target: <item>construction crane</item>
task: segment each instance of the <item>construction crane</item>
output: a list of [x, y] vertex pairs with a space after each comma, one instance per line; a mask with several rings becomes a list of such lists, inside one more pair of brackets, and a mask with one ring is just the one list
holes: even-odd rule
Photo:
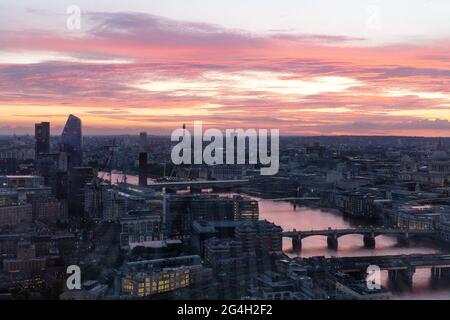
[[112, 181], [112, 162], [114, 157], [114, 153], [116, 150], [116, 144], [114, 138], [113, 144], [108, 146], [104, 146], [105, 149], [108, 150], [106, 158], [102, 167], [101, 166], [102, 173], [99, 179], [95, 179], [94, 190], [95, 193], [94, 196], [96, 200], [93, 201], [95, 202], [93, 210], [96, 212], [92, 212], [96, 218], [103, 217], [104, 202], [103, 195], [103, 188], [102, 184], [104, 181], [105, 175], [109, 175], [108, 183], [111, 187]]
[[108, 150], [108, 154], [103, 166], [103, 172], [100, 178], [102, 180], [103, 180], [105, 175], [108, 174], [109, 178], [107, 183], [112, 184], [112, 164], [114, 156], [114, 153], [117, 147], [114, 138], [113, 143], [114, 144], [107, 146], [103, 146]]

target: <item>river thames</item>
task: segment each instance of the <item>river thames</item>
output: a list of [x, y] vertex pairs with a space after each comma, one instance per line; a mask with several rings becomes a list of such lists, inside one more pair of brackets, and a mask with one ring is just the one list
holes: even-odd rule
[[[395, 255], [421, 253], [436, 253], [442, 251], [437, 245], [429, 241], [412, 241], [408, 247], [398, 246], [396, 237], [382, 236], [376, 237], [376, 249], [366, 249], [363, 245], [362, 235], [349, 235], [339, 238], [339, 245], [337, 250], [328, 249], [326, 237], [319, 236], [302, 239], [302, 251], [293, 253], [291, 239], [283, 239], [283, 251], [291, 257], [300, 256], [304, 257], [319, 256], [359, 256], [382, 255]], [[356, 227], [360, 225], [367, 225], [360, 222], [356, 222], [348, 219], [338, 212], [330, 209], [318, 209], [303, 207], [294, 208], [291, 203], [254, 198], [259, 201], [260, 219], [265, 219], [279, 225], [285, 230], [315, 230], [331, 228], [335, 229]], [[419, 269], [414, 276], [413, 292], [398, 292], [394, 294], [394, 299], [450, 299], [450, 287], [433, 288], [431, 284], [430, 271], [426, 269]], [[382, 271], [382, 285], [388, 287], [387, 272]]]

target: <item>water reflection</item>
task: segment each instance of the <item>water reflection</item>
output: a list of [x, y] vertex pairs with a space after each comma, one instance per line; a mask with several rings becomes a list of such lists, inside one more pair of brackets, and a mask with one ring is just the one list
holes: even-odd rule
[[[360, 256], [383, 255], [395, 255], [421, 253], [428, 254], [442, 251], [438, 246], [430, 241], [411, 241], [409, 246], [405, 247], [398, 244], [396, 237], [386, 236], [376, 236], [376, 249], [366, 249], [363, 245], [363, 235], [347, 235], [339, 238], [338, 250], [328, 249], [326, 237], [316, 236], [307, 238], [302, 240], [302, 249], [299, 253], [292, 250], [292, 243], [290, 239], [283, 239], [283, 250], [291, 257], [300, 256], [304, 257], [319, 256]], [[260, 211], [260, 219], [266, 219], [279, 225], [285, 230], [291, 230], [295, 229], [305, 231], [331, 228], [335, 229], [356, 227], [364, 224], [353, 222], [348, 219], [344, 219], [340, 213], [332, 210], [315, 209], [303, 207], [297, 207], [295, 211], [291, 204], [286, 202], [277, 202], [259, 199]], [[448, 285], [433, 286], [431, 282], [431, 274], [429, 269], [420, 269], [415, 272], [413, 290], [412, 292], [395, 292], [394, 299], [450, 299], [450, 289]], [[382, 271], [382, 285], [388, 288], [388, 271]]]
[[[396, 237], [386, 236], [376, 236], [376, 249], [366, 249], [363, 245], [362, 235], [347, 235], [339, 238], [338, 250], [328, 249], [326, 237], [317, 236], [308, 238], [302, 240], [302, 251], [293, 253], [291, 239], [283, 239], [283, 249], [289, 256], [294, 257], [299, 255], [303, 257], [320, 256], [360, 256], [383, 255], [395, 255], [421, 253], [428, 254], [442, 251], [438, 246], [431, 242], [417, 241], [412, 240], [409, 246], [405, 247], [398, 244]], [[265, 219], [271, 221], [280, 226], [286, 231], [295, 229], [300, 230], [314, 230], [331, 228], [335, 229], [357, 227], [363, 223], [344, 218], [339, 212], [328, 209], [316, 209], [298, 206], [295, 211], [292, 203], [274, 201], [254, 198], [259, 201], [260, 219]], [[450, 287], [444, 284], [435, 285], [431, 283], [431, 274], [429, 269], [420, 269], [415, 271], [413, 290], [412, 292], [395, 293], [394, 299], [450, 299]], [[112, 173], [112, 183], [122, 182], [124, 178], [122, 174]], [[382, 285], [388, 288], [388, 272], [382, 271]], [[138, 176], [128, 175], [127, 182], [131, 184], [138, 184]], [[148, 183], [152, 183], [151, 178]]]

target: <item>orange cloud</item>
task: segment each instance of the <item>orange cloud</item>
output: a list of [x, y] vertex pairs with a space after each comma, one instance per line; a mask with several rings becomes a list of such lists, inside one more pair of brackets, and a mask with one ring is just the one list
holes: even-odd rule
[[[223, 128], [232, 126], [280, 128], [283, 134], [332, 134], [449, 135], [450, 105], [450, 41], [446, 39], [427, 43], [405, 44], [371, 47], [362, 39], [321, 35], [254, 35], [239, 31], [228, 30], [212, 25], [175, 21], [150, 15], [126, 13], [94, 13], [89, 30], [83, 34], [59, 34], [32, 30], [13, 35], [2, 32], [0, 38], [4, 55], [0, 54], [0, 126], [30, 126], [41, 118], [49, 119], [56, 125], [62, 125], [66, 114], [75, 113], [82, 117], [85, 126], [118, 130], [128, 128], [135, 131], [147, 128], [160, 132], [169, 132], [183, 122], [202, 120], [209, 125]], [[14, 53], [20, 54], [20, 59], [14, 60]]]

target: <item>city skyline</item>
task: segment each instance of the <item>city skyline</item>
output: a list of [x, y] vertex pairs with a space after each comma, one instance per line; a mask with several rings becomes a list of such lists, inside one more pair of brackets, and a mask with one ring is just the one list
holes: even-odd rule
[[135, 300], [168, 316], [203, 318], [276, 315], [281, 310], [304, 315], [303, 307], [313, 301], [337, 301], [450, 300], [450, 2], [442, 0], [350, 0], [343, 2], [327, 0], [132, 0], [125, 2], [117, 0], [0, 0], [0, 301], [107, 301], [125, 304]]
[[86, 1], [77, 1], [81, 12], [81, 30], [70, 30], [66, 27], [68, 0], [56, 4], [46, 1], [37, 5], [28, 0], [17, 3], [7, 1], [0, 5], [3, 23], [0, 27], [0, 134], [32, 134], [36, 122], [50, 121], [55, 134], [60, 132], [68, 115], [74, 114], [83, 119], [84, 134], [136, 134], [142, 131], [165, 136], [185, 123], [189, 126], [195, 121], [203, 121], [206, 126], [220, 128], [278, 128], [282, 135], [351, 135], [450, 136], [450, 94], [448, 89], [450, 74], [450, 36], [448, 20], [449, 5], [443, 1], [419, 1], [390, 4], [386, 1], [354, 3], [349, 10], [325, 1], [318, 3], [285, 1], [279, 5], [265, 1], [226, 7], [225, 2], [197, 1], [191, 4], [192, 12], [180, 1], [146, 3], [132, 0], [125, 6], [116, 1], [91, 4]]

